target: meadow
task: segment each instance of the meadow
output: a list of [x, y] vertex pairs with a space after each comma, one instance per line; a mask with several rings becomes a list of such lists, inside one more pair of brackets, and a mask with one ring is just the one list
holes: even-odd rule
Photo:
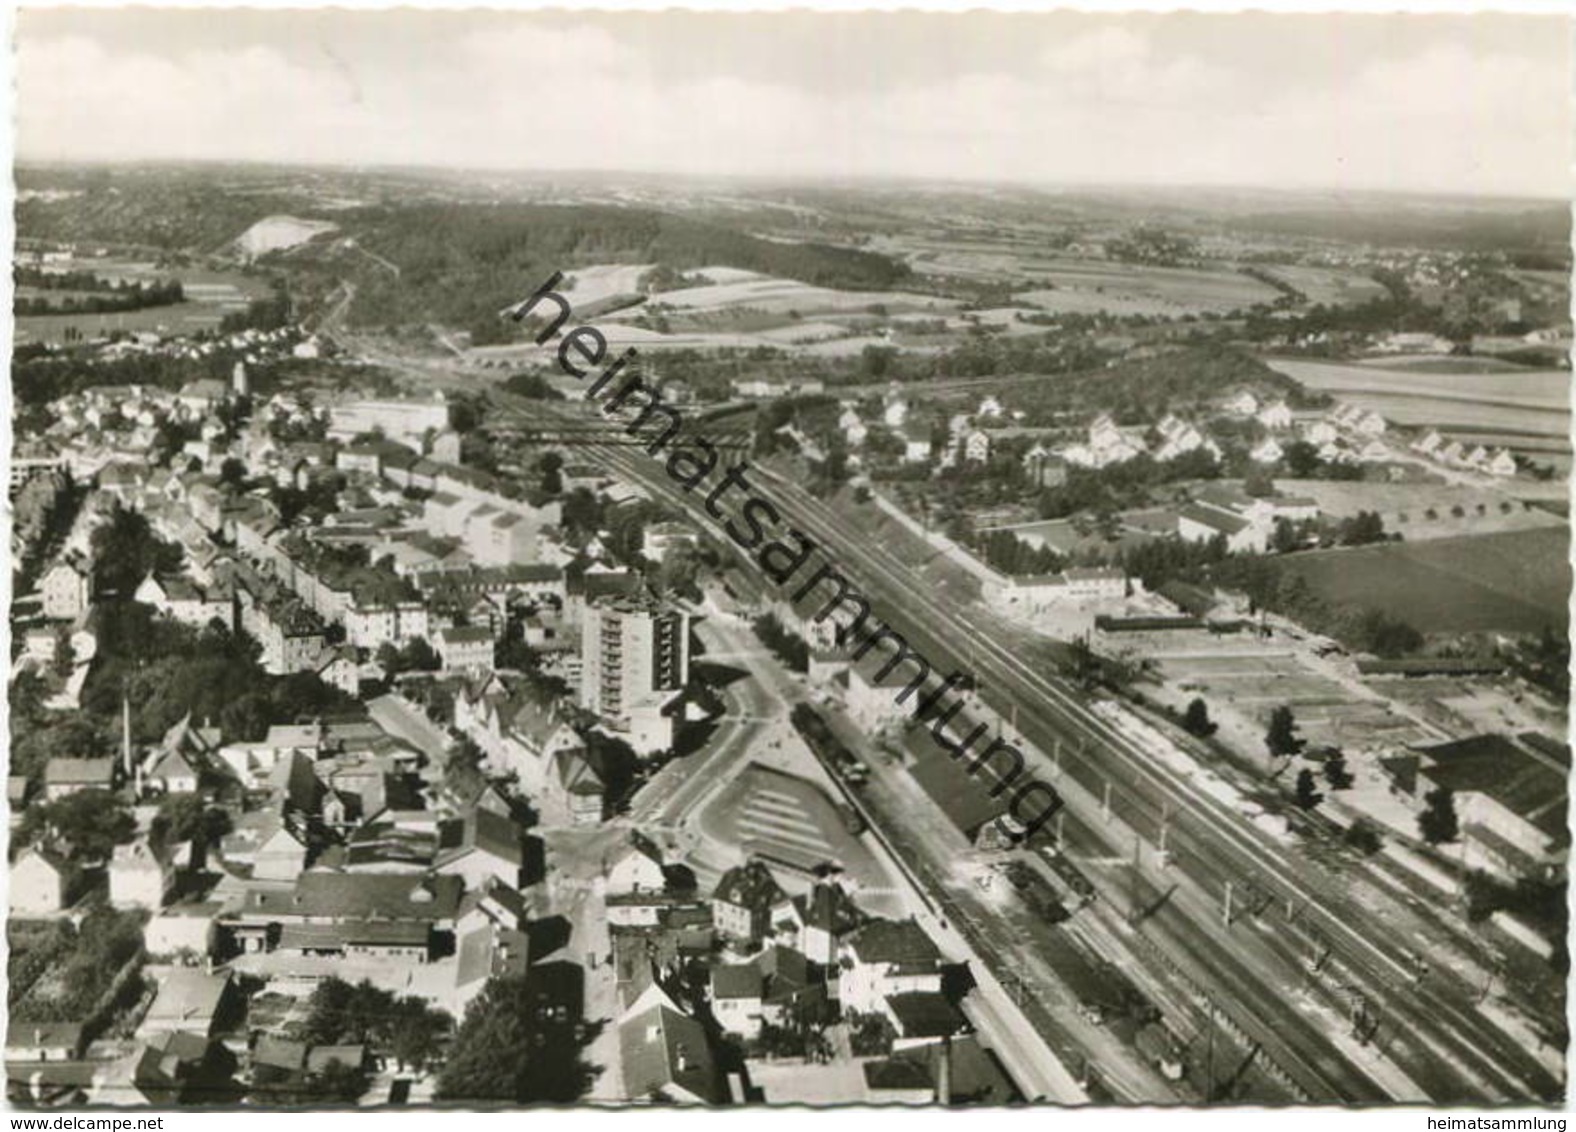
[[1382, 285], [1362, 272], [1349, 270], [1295, 265], [1273, 265], [1263, 268], [1272, 276], [1301, 292], [1309, 303], [1333, 306], [1348, 303], [1355, 304], [1382, 297], [1387, 293]]
[[1174, 268], [1067, 259], [1024, 265], [1024, 276], [1040, 286], [1020, 292], [1014, 298], [1052, 312], [1135, 314], [1178, 318], [1186, 314], [1226, 313], [1276, 301], [1280, 293], [1264, 283], [1226, 267], [1218, 270]]
[[1290, 555], [1277, 560], [1282, 569], [1299, 575], [1330, 604], [1376, 608], [1410, 623], [1422, 632], [1439, 634], [1481, 632], [1530, 633], [1549, 628], [1563, 633], [1567, 622], [1571, 577], [1568, 527], [1559, 527], [1379, 545]]
[[150, 263], [95, 258], [73, 261], [66, 266], [71, 270], [88, 270], [107, 280], [145, 283], [174, 277], [180, 280], [187, 296], [185, 302], [133, 311], [98, 313], [79, 313], [19, 316], [15, 321], [15, 337], [18, 344], [37, 342], [55, 345], [64, 341], [68, 329], [73, 328], [88, 339], [116, 332], [150, 331], [162, 334], [183, 335], [216, 328], [226, 314], [244, 310], [253, 299], [265, 297], [269, 291], [262, 280], [238, 274], [199, 269], [161, 269]]

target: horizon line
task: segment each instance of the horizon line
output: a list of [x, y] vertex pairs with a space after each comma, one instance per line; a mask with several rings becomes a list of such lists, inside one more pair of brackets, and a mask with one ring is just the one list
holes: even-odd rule
[[1006, 189], [1045, 193], [1090, 192], [1256, 192], [1264, 194], [1399, 197], [1571, 206], [1572, 196], [1446, 188], [1343, 186], [1331, 183], [1275, 184], [1227, 181], [1168, 182], [1160, 181], [1103, 181], [1099, 180], [1031, 181], [1012, 177], [996, 180], [961, 177], [932, 177], [893, 173], [842, 175], [826, 173], [788, 174], [745, 172], [694, 172], [583, 167], [561, 168], [298, 160], [231, 157], [154, 157], [100, 158], [24, 157], [17, 154], [12, 163], [13, 172], [44, 168], [173, 168], [209, 166], [323, 172], [541, 178], [663, 180], [698, 182], [744, 182], [779, 188], [944, 188], [972, 190]]

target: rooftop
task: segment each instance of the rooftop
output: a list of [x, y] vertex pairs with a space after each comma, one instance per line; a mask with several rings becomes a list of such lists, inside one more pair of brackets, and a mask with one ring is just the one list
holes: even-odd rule
[[942, 958], [941, 953], [929, 936], [912, 919], [900, 921], [876, 919], [853, 932], [847, 939], [848, 946], [860, 961], [866, 963], [910, 964], [914, 963], [939, 964]]

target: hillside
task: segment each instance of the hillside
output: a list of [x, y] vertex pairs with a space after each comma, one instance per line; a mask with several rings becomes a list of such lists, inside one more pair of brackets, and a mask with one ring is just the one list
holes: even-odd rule
[[900, 283], [910, 275], [907, 266], [871, 253], [810, 243], [784, 243], [763, 239], [711, 223], [649, 210], [604, 206], [419, 204], [351, 211], [340, 217], [343, 228], [355, 234], [363, 247], [401, 267], [398, 280], [387, 271], [364, 270], [352, 319], [362, 324], [379, 324], [433, 320], [462, 326], [492, 315], [556, 270], [571, 272], [577, 264], [656, 263], [683, 271], [709, 265], [725, 265], [835, 288], [885, 290]]

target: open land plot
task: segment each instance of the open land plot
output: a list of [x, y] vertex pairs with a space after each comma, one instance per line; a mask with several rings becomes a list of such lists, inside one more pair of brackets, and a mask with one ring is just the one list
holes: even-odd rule
[[1540, 731], [1563, 733], [1567, 721], [1562, 707], [1540, 697], [1527, 695], [1511, 679], [1451, 678], [1373, 677], [1364, 682], [1377, 692], [1401, 703], [1450, 734]]
[[188, 335], [216, 328], [227, 311], [225, 306], [203, 302], [185, 302], [177, 304], [133, 311], [93, 314], [59, 314], [18, 317], [15, 321], [16, 342], [21, 343], [40, 343], [57, 344], [64, 341], [68, 329], [74, 329], [89, 338], [108, 335], [116, 331], [134, 332], [146, 331], [169, 335]]
[[[1564, 526], [1566, 521], [1544, 510], [1524, 506], [1516, 489], [1521, 481], [1479, 487], [1450, 483], [1380, 483], [1315, 480], [1277, 480], [1277, 487], [1288, 494], [1314, 498], [1325, 516], [1336, 518], [1352, 517], [1360, 511], [1378, 512], [1387, 531], [1400, 532], [1407, 541]], [[1458, 518], [1453, 511], [1458, 507], [1462, 513]]]
[[1301, 576], [1327, 603], [1381, 609], [1428, 633], [1564, 631], [1571, 584], [1568, 528], [1551, 528], [1294, 554], [1278, 559], [1283, 569]]
[[[97, 313], [68, 313], [21, 316], [15, 320], [16, 342], [57, 344], [64, 341], [68, 328], [90, 338], [117, 332], [149, 331], [169, 335], [187, 335], [216, 328], [224, 315], [245, 309], [251, 301], [266, 296], [268, 289], [265, 281], [244, 275], [200, 269], [159, 269], [154, 263], [138, 261], [89, 259], [74, 260], [65, 266], [71, 270], [90, 271], [101, 278], [116, 282], [151, 283], [157, 280], [178, 279], [187, 293], [185, 302], [133, 311]], [[63, 292], [44, 292], [55, 297]]]
[[566, 272], [573, 284], [563, 291], [565, 296], [577, 308], [618, 296], [639, 293], [639, 280], [656, 265], [603, 264], [574, 268]]
[[1384, 286], [1360, 271], [1295, 265], [1268, 265], [1263, 268], [1267, 273], [1300, 291], [1310, 303], [1331, 306], [1345, 303], [1357, 304], [1386, 295]]
[[759, 332], [763, 338], [787, 344], [803, 344], [849, 336], [848, 328], [838, 324], [822, 321], [794, 321]]
[[1570, 412], [1570, 373], [1560, 371], [1519, 369], [1497, 373], [1469, 372], [1417, 372], [1370, 364], [1346, 364], [1273, 357], [1265, 358], [1266, 364], [1309, 388], [1356, 400], [1348, 394], [1369, 393], [1438, 401], [1463, 401], [1486, 405]]
[[1369, 368], [1431, 374], [1469, 374], [1490, 375], [1528, 372], [1528, 368], [1499, 358], [1479, 356], [1429, 355], [1387, 355], [1363, 360], [1362, 367]]
[[1276, 301], [1280, 294], [1269, 285], [1228, 268], [1217, 270], [1152, 267], [1074, 260], [1056, 260], [1032, 271], [1036, 281], [1050, 284], [1050, 288], [1026, 290], [1015, 296], [1018, 302], [1031, 303], [1045, 310], [1145, 314], [1178, 317], [1187, 313], [1227, 312]]
[[957, 309], [957, 301], [932, 296], [892, 291], [842, 291], [764, 275], [729, 282], [664, 292], [654, 298], [653, 303], [681, 311], [717, 310], [738, 307], [750, 307], [777, 314], [795, 311], [802, 315], [865, 310], [878, 307], [890, 312], [908, 312], [923, 311], [943, 313]]
[[[1160, 664], [1165, 686], [1157, 697], [1180, 712], [1194, 696], [1203, 696], [1219, 729], [1218, 739], [1255, 759], [1263, 755], [1263, 737], [1272, 710], [1281, 705], [1292, 707], [1302, 737], [1308, 744], [1355, 748], [1379, 744], [1421, 741], [1429, 736], [1414, 720], [1395, 711], [1384, 699], [1368, 696], [1292, 651], [1245, 651], [1235, 656], [1201, 652], [1166, 655]], [[1201, 632], [1176, 632], [1169, 636], [1190, 638], [1202, 649]]]

